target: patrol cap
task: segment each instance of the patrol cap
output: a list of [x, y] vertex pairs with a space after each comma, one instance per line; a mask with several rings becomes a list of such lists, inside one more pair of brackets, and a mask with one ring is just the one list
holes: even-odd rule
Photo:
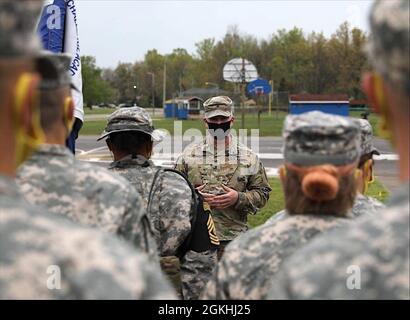
[[153, 141], [160, 141], [163, 139], [164, 133], [161, 131], [154, 128], [151, 118], [146, 110], [140, 107], [132, 107], [128, 108], [122, 108], [114, 112], [109, 116], [107, 120], [107, 124], [102, 134], [97, 140], [98, 141], [108, 136], [113, 133], [132, 131], [137, 131], [145, 133], [151, 136]]
[[357, 122], [345, 117], [323, 113], [319, 111], [314, 111], [296, 115], [288, 115], [285, 120], [283, 132], [284, 144], [284, 158], [286, 162], [302, 166], [312, 166], [324, 164], [332, 164], [338, 166], [346, 165], [358, 161], [360, 154], [360, 130]]
[[374, 68], [385, 78], [396, 85], [401, 87], [410, 95], [410, 81], [409, 74], [410, 70], [409, 63], [409, 31], [409, 0], [395, 0], [381, 1], [379, 0], [374, 2], [370, 15], [370, 21], [371, 33], [366, 50], [370, 61]]
[[373, 154], [380, 155], [380, 153], [377, 148], [373, 145], [373, 131], [370, 122], [364, 119], [357, 119], [355, 120], [359, 122], [361, 134], [361, 156], [368, 154]]
[[229, 97], [225, 96], [215, 96], [217, 97], [212, 97], [206, 100], [203, 105], [204, 106], [205, 118], [211, 118], [217, 116], [231, 117], [233, 114], [232, 110], [233, 104], [232, 100]]
[[14, 58], [35, 55], [41, 48], [39, 37], [36, 33], [36, 25], [43, 5], [43, 1], [37, 0], [0, 0], [0, 58]]
[[72, 79], [69, 71], [71, 60], [71, 55], [67, 53], [55, 53], [48, 51], [41, 51], [40, 55], [36, 58], [37, 70], [42, 78], [39, 85], [39, 90], [50, 90], [57, 89], [62, 87], [67, 86], [77, 91], [79, 91], [71, 82]]

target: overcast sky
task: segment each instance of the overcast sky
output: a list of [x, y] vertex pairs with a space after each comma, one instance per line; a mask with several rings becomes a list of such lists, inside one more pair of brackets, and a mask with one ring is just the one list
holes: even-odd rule
[[323, 31], [326, 36], [330, 36], [343, 21], [349, 21], [352, 25], [368, 31], [367, 19], [372, 1], [363, 0], [347, 1], [339, 0], [305, 1], [192, 1], [148, 1], [130, 0], [126, 1], [92, 0], [76, 0], [82, 54], [95, 56], [99, 67], [114, 67], [120, 62], [134, 62], [138, 60], [142, 60], [147, 50], [156, 49], [162, 54], [171, 53], [174, 48], [185, 48], [191, 53], [195, 53], [195, 43], [207, 38], [223, 39], [229, 25], [237, 25], [240, 32], [255, 36], [260, 39], [267, 38], [279, 28], [292, 29], [295, 25], [307, 32], [314, 31]]

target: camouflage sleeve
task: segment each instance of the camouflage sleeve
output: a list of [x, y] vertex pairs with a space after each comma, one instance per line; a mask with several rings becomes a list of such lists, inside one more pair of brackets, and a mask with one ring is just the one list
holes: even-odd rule
[[[142, 252], [134, 250], [126, 243], [119, 241], [110, 235], [102, 234], [101, 237], [96, 236], [93, 240], [88, 242], [91, 246], [86, 250], [86, 256], [77, 254], [77, 258], [84, 258], [76, 261], [76, 269], [75, 273], [70, 266], [69, 271], [65, 270], [71, 286], [70, 291], [77, 296], [82, 290], [81, 296], [67, 297], [71, 299], [122, 299], [153, 300], [176, 299], [176, 295], [173, 289], [162, 273], [158, 263], [153, 262], [149, 256]], [[81, 274], [78, 270], [82, 270]]]
[[181, 155], [177, 158], [176, 163], [174, 169], [175, 169], [183, 173], [187, 176], [188, 176], [188, 169], [184, 160], [184, 159], [183, 155]]
[[63, 298], [74, 299], [128, 299], [149, 300], [176, 299], [175, 293], [161, 271], [158, 264], [153, 262], [148, 256], [138, 250], [136, 251], [125, 243], [118, 240], [109, 235], [96, 235], [93, 240], [87, 242], [88, 248], [83, 250], [79, 248], [75, 254], [75, 260], [70, 261], [72, 265], [64, 263], [60, 265], [66, 281], [68, 289], [68, 294]]
[[363, 194], [358, 194], [355, 200], [354, 206], [353, 206], [352, 210], [353, 216], [357, 217], [374, 214], [385, 208], [385, 205], [376, 199], [371, 197], [362, 195]]
[[[0, 299], [172, 299], [176, 297], [174, 292], [161, 273], [159, 266], [149, 260], [146, 254], [132, 247], [125, 242], [110, 234], [94, 229], [82, 227], [54, 214], [47, 214], [43, 208], [36, 207], [25, 203], [23, 199], [15, 198], [11, 207], [8, 203], [6, 209], [4, 204], [0, 211], [0, 243], [5, 250], [0, 251]], [[15, 207], [16, 200], [20, 202], [19, 207]]]
[[268, 292], [267, 299], [270, 300], [291, 300], [294, 298], [290, 293], [287, 286], [288, 282], [286, 271], [283, 269], [276, 274], [272, 280], [270, 288]]
[[409, 299], [409, 219], [409, 201], [393, 208], [387, 208], [375, 219], [373, 215], [363, 217], [350, 224], [326, 234], [308, 244], [290, 258], [272, 279], [268, 299], [362, 299]]
[[159, 300], [176, 299], [176, 293], [169, 283], [166, 279], [162, 271], [157, 264], [154, 264], [149, 261], [148, 263], [144, 264], [143, 270], [146, 280], [149, 285], [147, 285], [140, 299], [144, 300]]
[[211, 279], [214, 268], [217, 263], [217, 254], [216, 250], [210, 250], [199, 253], [191, 250], [186, 253], [181, 262], [181, 273], [182, 291], [184, 300], [197, 300], [204, 289], [209, 280]]
[[201, 300], [229, 300], [230, 298], [228, 293], [228, 289], [225, 286], [227, 277], [225, 261], [223, 257], [217, 264], [210, 279], [207, 283], [200, 297]]
[[150, 222], [147, 215], [142, 209], [142, 200], [132, 186], [128, 191], [125, 211], [121, 225], [118, 231], [118, 234], [132, 243], [136, 247], [149, 254], [153, 261], [158, 261], [158, 254], [157, 247]]
[[249, 177], [245, 192], [239, 192], [239, 196], [234, 208], [235, 210], [244, 212], [254, 214], [259, 210], [264, 207], [266, 203], [269, 199], [269, 194], [272, 190], [268, 182], [266, 172], [262, 163], [257, 158], [258, 164], [258, 168], [257, 172]]
[[159, 241], [158, 248], [160, 256], [166, 256], [175, 255], [176, 251], [189, 234], [191, 230], [190, 216], [191, 212], [191, 191], [185, 180], [181, 177], [174, 173], [169, 172], [165, 172], [159, 179], [154, 189], [150, 209], [153, 224], [155, 229], [159, 231]]

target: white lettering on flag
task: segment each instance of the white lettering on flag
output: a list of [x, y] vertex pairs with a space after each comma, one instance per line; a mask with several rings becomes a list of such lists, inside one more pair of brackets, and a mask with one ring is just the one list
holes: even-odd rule
[[72, 94], [75, 105], [75, 111], [74, 116], [80, 120], [84, 121], [83, 99], [82, 90], [81, 60], [80, 59], [80, 46], [78, 29], [77, 18], [77, 12], [76, 5], [74, 0], [65, 0], [67, 8], [66, 12], [65, 31], [64, 51], [72, 55], [72, 60], [70, 70], [72, 78], [72, 82], [75, 86], [81, 92], [72, 91]]

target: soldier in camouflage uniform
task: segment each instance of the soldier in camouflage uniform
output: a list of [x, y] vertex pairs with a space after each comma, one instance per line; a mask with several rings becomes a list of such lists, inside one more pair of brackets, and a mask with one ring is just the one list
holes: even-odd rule
[[385, 207], [381, 202], [374, 198], [366, 195], [369, 184], [374, 183], [374, 164], [373, 155], [380, 155], [380, 153], [373, 144], [373, 131], [371, 125], [368, 120], [362, 119], [357, 119], [361, 130], [361, 155], [358, 166], [358, 192], [352, 212], [356, 216], [360, 216], [377, 212]]
[[295, 116], [290, 115], [285, 120], [283, 135], [285, 164], [280, 170], [285, 195], [286, 211], [280, 219], [272, 219], [263, 225], [240, 236], [229, 245], [217, 267], [214, 277], [207, 285], [203, 295], [204, 299], [260, 299], [265, 298], [270, 284], [269, 280], [281, 267], [283, 261], [299, 248], [320, 234], [349, 222], [353, 217], [351, 211], [356, 193], [355, 172], [360, 154], [360, 133], [356, 122], [344, 117], [329, 115], [317, 111]]
[[381, 133], [390, 137], [398, 152], [400, 177], [404, 185], [394, 192], [386, 209], [378, 213], [377, 217], [371, 216], [362, 218], [357, 224], [347, 226], [316, 240], [295, 254], [283, 267], [282, 271], [272, 278], [272, 286], [267, 297], [274, 299], [311, 299], [315, 298], [336, 299], [410, 299], [409, 252], [410, 248], [409, 225], [409, 144], [409, 97], [410, 93], [409, 64], [409, 1], [405, 0], [375, 1], [371, 11], [370, 22], [372, 32], [367, 51], [375, 72], [367, 73], [363, 76], [363, 86], [371, 102], [382, 117]]
[[166, 299], [176, 297], [170, 287], [162, 276], [158, 267], [150, 263], [144, 253], [136, 254], [134, 249], [117, 239], [94, 230], [78, 226], [62, 217], [46, 213], [47, 209], [34, 206], [25, 200], [14, 182], [16, 168], [40, 142], [43, 136], [38, 119], [35, 115], [36, 105], [33, 97], [34, 89], [38, 82], [38, 76], [33, 72], [34, 56], [39, 48], [39, 41], [34, 33], [35, 27], [43, 2], [32, 0], [1, 0], [0, 5], [0, 121], [0, 147], [2, 151], [0, 158], [0, 299]]
[[[361, 156], [359, 161], [357, 173], [358, 177], [357, 183], [358, 191], [352, 211], [353, 215], [356, 217], [369, 214], [373, 214], [379, 211], [385, 207], [385, 205], [376, 199], [366, 195], [369, 184], [374, 182], [374, 165], [373, 154], [380, 155], [380, 152], [373, 146], [373, 137], [372, 128], [369, 122], [363, 119], [353, 119], [359, 123], [361, 131]], [[266, 223], [280, 219], [285, 216], [286, 210], [282, 210], [267, 220]]]
[[107, 137], [107, 144], [114, 157], [114, 162], [110, 165], [109, 169], [119, 174], [131, 182], [141, 196], [152, 225], [163, 269], [179, 290], [179, 275], [182, 287], [182, 295], [184, 299], [197, 299], [211, 275], [216, 262], [216, 250], [208, 250], [201, 252], [190, 250], [183, 256], [181, 261], [176, 257], [177, 251], [192, 231], [191, 220], [193, 202], [191, 189], [183, 178], [175, 172], [161, 172], [154, 184], [154, 177], [160, 168], [154, 165], [150, 158], [153, 147], [153, 142], [161, 140], [161, 132], [154, 129], [151, 118], [145, 110], [139, 107], [133, 107], [117, 110], [108, 118], [107, 125], [99, 140]]
[[153, 237], [148, 218], [143, 208], [141, 199], [130, 184], [124, 179], [115, 175], [104, 168], [76, 160], [65, 144], [65, 140], [71, 129], [71, 123], [73, 119], [73, 104], [70, 94], [70, 84], [71, 78], [68, 72], [71, 59], [67, 54], [55, 54], [44, 52], [38, 59], [38, 71], [42, 77], [39, 87], [39, 98], [42, 127], [46, 134], [46, 140], [20, 168], [17, 177], [17, 181], [22, 191], [31, 203], [44, 206], [54, 213], [66, 216], [76, 222], [86, 225], [98, 227], [108, 232], [116, 234], [129, 241], [137, 247], [149, 253], [156, 259], [156, 245]]
[[204, 102], [204, 120], [208, 129], [207, 135], [202, 142], [188, 146], [177, 160], [176, 169], [186, 174], [191, 182], [202, 193], [207, 209], [211, 210], [215, 224], [217, 235], [221, 243], [218, 254], [221, 258], [224, 249], [228, 243], [242, 233], [248, 230], [247, 219], [248, 214], [256, 214], [268, 201], [271, 189], [269, 185], [264, 167], [255, 153], [237, 140], [230, 132], [234, 120], [232, 108], [233, 104], [229, 97], [219, 96], [211, 98]]

